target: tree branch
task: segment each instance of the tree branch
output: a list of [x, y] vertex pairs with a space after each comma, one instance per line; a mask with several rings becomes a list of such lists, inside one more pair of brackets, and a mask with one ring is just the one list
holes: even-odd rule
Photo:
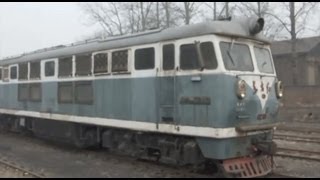
[[267, 13], [269, 12], [265, 13], [273, 17], [279, 21], [290, 34], [291, 30], [289, 28], [288, 30], [287, 24], [288, 23], [286, 23], [280, 19], [280, 18], [275, 15], [271, 13]]

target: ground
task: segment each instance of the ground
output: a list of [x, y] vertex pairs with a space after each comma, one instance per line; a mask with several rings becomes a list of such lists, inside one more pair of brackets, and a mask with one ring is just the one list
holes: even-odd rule
[[289, 176], [293, 177], [308, 178], [315, 178], [320, 177], [320, 162], [314, 161], [305, 160], [288, 158], [276, 157], [275, 156], [276, 167], [274, 171], [275, 173]]
[[[71, 147], [64, 146], [46, 142], [35, 138], [24, 137], [20, 135], [12, 134], [0, 133], [0, 158], [5, 158], [18, 163], [32, 171], [45, 176], [46, 177], [72, 177], [76, 178], [95, 177], [113, 177], [117, 178], [124, 177], [140, 177], [145, 178], [154, 177], [152, 178], [161, 177], [207, 177], [207, 176], [185, 171], [186, 170], [179, 168], [169, 167], [148, 162], [144, 162], [125, 156], [116, 155], [105, 151], [87, 150], [82, 150]], [[0, 171], [0, 177], [17, 177], [18, 176], [14, 173]], [[8, 173], [12, 175], [13, 176], [8, 176]]]
[[[2, 133], [0, 135], [0, 160], [6, 159], [19, 165], [32, 172], [35, 172], [45, 177], [64, 177], [68, 178], [72, 177], [76, 178], [95, 177], [117, 177], [130, 178], [141, 177], [145, 178], [174, 177], [180, 177], [184, 178], [189, 177], [213, 177], [213, 176], [196, 173], [190, 171], [183, 168], [175, 167], [148, 162], [140, 161], [127, 156], [123, 156], [102, 150], [83, 150], [61, 144], [50, 142], [36, 138], [14, 133]], [[320, 161], [304, 160], [278, 156], [274, 156], [275, 166], [274, 173], [285, 175], [292, 177], [320, 177]], [[316, 151], [320, 151], [320, 147], [318, 143], [295, 142], [280, 140], [275, 140], [279, 147], [289, 147], [299, 149], [307, 149]], [[14, 168], [6, 166], [0, 163], [0, 177], [32, 177], [32, 176]], [[295, 127], [290, 122], [291, 128], [303, 127], [299, 124]], [[316, 136], [311, 131], [308, 135]], [[282, 134], [289, 133], [279, 130]], [[269, 176], [273, 178], [278, 176]], [[300, 133], [292, 133], [295, 135]]]
[[[286, 148], [294, 150], [287, 152], [287, 155], [292, 156], [300, 156], [310, 158], [310, 159], [300, 159], [289, 157], [275, 156], [275, 160], [276, 164], [275, 172], [290, 176], [299, 177], [312, 177], [310, 178], [320, 177], [320, 122], [314, 121], [310, 122], [306, 121], [302, 122], [290, 121], [292, 122], [283, 122], [277, 129], [276, 134], [280, 134], [284, 135], [291, 137], [288, 139], [275, 139], [276, 144], [280, 148]], [[297, 153], [300, 151], [304, 151], [304, 153]]]

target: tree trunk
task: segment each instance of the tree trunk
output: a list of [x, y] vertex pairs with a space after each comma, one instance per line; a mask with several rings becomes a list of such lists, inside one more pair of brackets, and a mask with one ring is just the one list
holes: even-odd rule
[[157, 23], [157, 28], [161, 27], [160, 26], [160, 22], [159, 11], [159, 2], [156, 2], [156, 9]]
[[216, 20], [217, 19], [216, 14], [216, 2], [213, 2], [213, 9], [214, 7], [213, 14], [213, 20]]
[[291, 35], [291, 39], [294, 41], [296, 40], [296, 31], [295, 27], [296, 29], [295, 22], [295, 6], [294, 2], [289, 2], [290, 4], [290, 15], [291, 29], [291, 33], [290, 31]]
[[294, 85], [298, 84], [297, 77], [298, 72], [297, 67], [297, 63], [296, 46], [296, 34], [295, 17], [295, 6], [294, 2], [289, 2], [290, 14], [291, 32], [290, 30], [291, 37], [291, 41], [292, 41], [291, 45], [291, 49], [292, 59], [294, 64], [293, 75], [293, 85]]
[[134, 24], [135, 22], [133, 9], [134, 9], [133, 5], [131, 3], [129, 11], [130, 18], [130, 22], [131, 20], [130, 25], [131, 33], [134, 33]]
[[166, 17], [166, 26], [167, 28], [170, 27], [170, 15], [169, 6], [169, 2], [165, 2]]
[[165, 6], [166, 20], [166, 27], [169, 28], [170, 26], [170, 17], [169, 6], [169, 2], [165, 2]]
[[185, 24], [187, 24], [187, 26], [190, 22], [190, 11], [188, 2], [184, 2], [185, 12]]
[[258, 11], [257, 14], [258, 12], [258, 17], [261, 17], [261, 2], [257, 2], [258, 7]]
[[229, 2], [225, 2], [226, 4], [225, 3], [226, 10], [225, 8], [226, 12], [226, 18], [230, 17], [229, 16]]
[[141, 23], [142, 27], [142, 31], [145, 31], [145, 18], [143, 8], [143, 2], [140, 2], [141, 17], [141, 19], [142, 25]]

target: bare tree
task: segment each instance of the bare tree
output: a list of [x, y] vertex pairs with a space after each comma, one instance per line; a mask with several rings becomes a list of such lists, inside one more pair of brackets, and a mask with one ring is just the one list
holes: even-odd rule
[[300, 3], [298, 11], [297, 12], [295, 7], [296, 3], [292, 2], [288, 4], [284, 3], [273, 3], [271, 7], [270, 2], [243, 2], [236, 4], [237, 12], [239, 16], [243, 15], [248, 17], [254, 15], [265, 18], [265, 25], [263, 33], [272, 40], [277, 39], [281, 39], [283, 38], [283, 31], [289, 32], [290, 39], [295, 40], [299, 34], [303, 32], [306, 27], [305, 25], [308, 19], [308, 14], [312, 11], [316, 4], [317, 3]]
[[161, 27], [160, 13], [160, 7], [159, 3], [149, 2], [108, 2], [106, 3], [87, 3], [81, 4], [82, 10], [89, 16], [92, 23], [99, 23], [103, 29], [103, 30], [108, 36], [121, 35], [129, 33], [133, 33], [147, 30], [148, 28]]
[[212, 19], [213, 20], [217, 20], [217, 3], [216, 2], [212, 2], [212, 4], [211, 4], [207, 2], [203, 3], [209, 8], [212, 10], [212, 16], [213, 14]]
[[[153, 2], [140, 2], [140, 6], [139, 7], [141, 14], [140, 13], [141, 19], [142, 32], [143, 31], [147, 30], [146, 29], [146, 26], [148, 19], [152, 6]], [[145, 8], [144, 6], [145, 4]]]
[[236, 9], [236, 13], [234, 13], [238, 16], [244, 16], [248, 17], [255, 16], [262, 17], [265, 19], [265, 23], [263, 33], [266, 36], [271, 40], [273, 40], [278, 37], [277, 36], [280, 31], [282, 31], [283, 27], [278, 24], [270, 14], [274, 15], [275, 14], [274, 9], [275, 8], [271, 7], [269, 2], [242, 2], [238, 3], [234, 3], [235, 9]]
[[189, 24], [191, 19], [191, 13], [194, 3], [186, 2], [184, 2], [185, 17], [185, 24]]
[[182, 8], [178, 7], [177, 6], [176, 10], [180, 15], [180, 16], [184, 21], [184, 23], [188, 25], [189, 24], [190, 24], [192, 18], [198, 13], [198, 9], [200, 4], [198, 4], [195, 2], [183, 2], [183, 6]]
[[167, 28], [170, 27], [170, 2], [165, 2], [164, 1], [163, 6], [165, 10], [166, 22], [166, 26]]
[[213, 19], [216, 20], [217, 20], [217, 6], [216, 2], [213, 2], [213, 7], [214, 5], [213, 10]]
[[179, 24], [178, 22], [181, 17], [181, 9], [176, 5], [179, 3], [169, 2], [162, 2], [161, 8], [160, 12], [163, 12], [163, 17], [164, 21], [162, 26], [166, 28], [172, 27], [173, 26], [177, 26]]
[[[293, 2], [279, 3], [273, 3], [271, 7], [269, 2], [242, 2], [237, 4], [236, 3], [237, 10], [239, 14], [247, 16], [256, 15], [260, 17], [264, 17], [266, 19], [265, 24], [264, 34], [269, 37], [271, 37], [274, 39], [282, 39], [283, 31], [288, 32], [291, 40], [295, 41], [299, 35], [303, 33], [306, 28], [306, 24], [308, 20], [309, 15], [316, 7], [317, 3], [313, 2], [305, 2], [297, 3]], [[295, 48], [293, 44], [293, 51]], [[283, 36], [286, 37], [287, 35]]]
[[130, 32], [133, 33], [139, 31], [139, 20], [136, 15], [134, 9], [135, 9], [133, 4], [129, 4], [128, 6], [127, 4], [127, 8], [128, 14], [127, 12], [127, 17], [129, 21]]
[[226, 18], [229, 17], [229, 2], [225, 2], [225, 6]]
[[[217, 2], [207, 3], [209, 2], [204, 2], [203, 4], [212, 11], [212, 18], [209, 18], [213, 20], [222, 19], [226, 19], [230, 17], [233, 13], [235, 10], [237, 6], [235, 5], [238, 3], [234, 3], [230, 4], [229, 2], [221, 2], [218, 4]], [[207, 11], [207, 9], [203, 9], [202, 11]], [[207, 13], [203, 13], [204, 17], [206, 14]]]
[[258, 10], [257, 15], [259, 16], [257, 17], [262, 17], [261, 8], [261, 2], [257, 2]]
[[[223, 8], [221, 10], [218, 16], [219, 19], [223, 18], [222, 19], [228, 18], [234, 15], [234, 11], [235, 11], [237, 7], [235, 2], [232, 3], [232, 4], [228, 2], [224, 2]], [[225, 13], [225, 17], [223, 17], [223, 15], [221, 14]]]
[[269, 2], [240, 2], [240, 4], [236, 6], [239, 11], [240, 9], [241, 14], [247, 16], [255, 15], [259, 17], [263, 17], [268, 13], [274, 13], [270, 11], [272, 10], [271, 9], [269, 5]]
[[298, 35], [302, 34], [302, 33], [306, 28], [306, 26], [308, 19], [309, 14], [314, 10], [317, 5], [317, 3], [313, 2], [303, 2], [299, 3], [291, 2], [288, 3], [284, 3], [282, 4], [283, 8], [283, 11], [287, 11], [288, 13], [287, 15], [283, 17], [282, 18], [280, 13], [279, 16], [275, 15], [272, 15], [282, 26], [285, 31], [290, 34], [289, 35], [291, 40], [291, 57], [293, 65], [293, 74], [292, 76], [293, 80], [293, 84], [296, 84], [298, 75], [297, 68], [297, 62], [298, 60], [296, 50], [296, 42]]
[[283, 8], [283, 11], [289, 11], [289, 15], [282, 17], [284, 16], [273, 14], [268, 14], [270, 15], [279, 22], [280, 22], [284, 29], [285, 30], [290, 34], [290, 39], [294, 41], [297, 39], [298, 35], [303, 33], [302, 32], [306, 29], [306, 24], [308, 20], [309, 14], [314, 10], [318, 3], [314, 2], [302, 2], [298, 4], [294, 2], [289, 2], [289, 4], [285, 3], [282, 4]]
[[[281, 39], [283, 35], [288, 36], [294, 40], [301, 35], [306, 27], [305, 25], [308, 19], [308, 16], [317, 3], [304, 2], [300, 3], [296, 3], [292, 2], [288, 3], [249, 2], [231, 3], [226, 2], [218, 3], [214, 2], [210, 3], [186, 2], [181, 3], [169, 2], [109, 2], [105, 3], [82, 3], [81, 6], [90, 19], [92, 24], [96, 23], [100, 24], [105, 34], [109, 36], [120, 35], [144, 31], [150, 28], [158, 27], [166, 27], [166, 28], [183, 24], [189, 24], [200, 20], [196, 18], [200, 18], [205, 16], [209, 7], [213, 11], [210, 15], [210, 19], [214, 19], [221, 18], [221, 15], [246, 16], [256, 15], [265, 18], [265, 27], [263, 33], [271, 39]], [[201, 10], [199, 7], [203, 5], [204, 3], [206, 7]], [[282, 8], [280, 13], [274, 9]]]
[[159, 6], [159, 2], [156, 2], [156, 12], [157, 24], [157, 28], [161, 27], [160, 26], [160, 17]]
[[81, 4], [82, 9], [88, 14], [93, 22], [94, 23], [99, 23], [106, 33], [111, 36], [119, 34], [122, 35], [126, 33], [125, 31], [126, 31], [123, 26], [123, 22], [124, 20], [121, 14], [122, 9], [120, 8], [122, 3], [110, 2], [108, 4], [102, 3], [89, 3]]

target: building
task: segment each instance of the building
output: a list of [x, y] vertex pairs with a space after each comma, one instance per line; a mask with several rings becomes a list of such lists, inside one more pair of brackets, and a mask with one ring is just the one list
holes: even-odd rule
[[272, 42], [271, 48], [276, 70], [279, 80], [283, 81], [284, 87], [284, 96], [282, 99], [282, 104], [279, 116], [280, 120], [287, 121], [299, 121], [320, 120], [320, 36], [318, 37], [314, 37], [299, 39], [296, 41], [295, 50], [293, 50], [293, 43], [289, 40]]
[[309, 86], [320, 85], [320, 36], [318, 37], [314, 37], [299, 39], [296, 42], [296, 46], [295, 50], [296, 51], [292, 50], [293, 44], [291, 40], [281, 41], [276, 41], [272, 43], [271, 48], [275, 64], [276, 71], [279, 79], [283, 81], [284, 86]]

